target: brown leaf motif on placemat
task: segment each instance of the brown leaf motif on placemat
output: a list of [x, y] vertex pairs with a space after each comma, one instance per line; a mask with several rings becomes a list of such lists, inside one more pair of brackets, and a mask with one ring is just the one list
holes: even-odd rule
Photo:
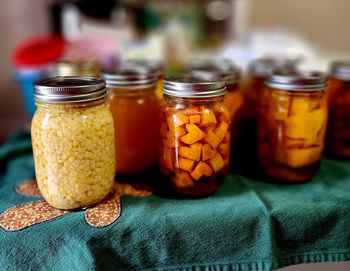
[[[106, 198], [94, 206], [90, 207], [85, 210], [85, 219], [88, 224], [93, 227], [106, 227], [116, 221], [121, 216], [121, 202], [120, 198], [124, 195], [139, 197], [147, 196], [151, 195], [153, 191], [150, 187], [143, 185], [134, 185], [123, 183], [115, 183], [111, 192]], [[33, 225], [54, 219], [70, 212], [69, 211], [57, 209], [51, 206], [44, 200], [40, 200], [13, 207], [0, 214], [0, 227], [8, 231], [17, 231]], [[27, 196], [33, 196], [42, 197], [36, 182], [35, 180], [30, 179], [19, 184], [16, 188], [17, 193]]]

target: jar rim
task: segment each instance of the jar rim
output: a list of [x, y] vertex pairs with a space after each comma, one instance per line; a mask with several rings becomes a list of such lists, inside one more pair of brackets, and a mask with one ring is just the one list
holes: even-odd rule
[[285, 71], [281, 70], [274, 70], [268, 77], [265, 84], [268, 88], [269, 87], [276, 89], [281, 89], [291, 91], [324, 91], [327, 85], [327, 77], [324, 73], [317, 71], [313, 71], [295, 72], [291, 73], [289, 72], [285, 73]]
[[288, 58], [281, 58], [265, 57], [261, 57], [263, 58], [258, 58], [251, 61], [248, 66], [248, 70], [249, 74], [254, 74], [252, 75], [266, 77], [276, 69], [282, 70], [280, 69], [295, 71], [297, 70], [296, 65], [296, 61]]
[[34, 82], [34, 99], [35, 101], [51, 103], [72, 103], [92, 101], [98, 100], [107, 97], [107, 91], [105, 87], [105, 82], [102, 78], [89, 76], [85, 77], [75, 76], [58, 76], [60, 77], [47, 78], [49, 79], [38, 80]]
[[330, 68], [330, 76], [340, 79], [345, 80], [350, 80], [350, 61], [336, 60], [337, 61], [333, 61]]
[[189, 98], [207, 98], [223, 96], [226, 94], [226, 87], [224, 82], [220, 81], [209, 81], [196, 78], [189, 76], [178, 76], [176, 77], [169, 77], [164, 80], [163, 88], [163, 92], [165, 95], [178, 97]]

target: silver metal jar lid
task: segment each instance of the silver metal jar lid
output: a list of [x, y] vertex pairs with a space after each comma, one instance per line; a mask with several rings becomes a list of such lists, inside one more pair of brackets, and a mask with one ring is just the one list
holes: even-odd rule
[[138, 66], [145, 67], [157, 73], [157, 75], [163, 75], [165, 72], [165, 67], [163, 62], [159, 60], [138, 59], [137, 59], [128, 59], [130, 60], [126, 60], [123, 64], [123, 66]]
[[178, 97], [189, 98], [207, 98], [223, 96], [227, 93], [226, 88], [224, 82], [212, 81], [207, 81], [192, 77], [188, 76], [183, 76], [177, 77], [168, 78], [164, 81], [163, 88], [163, 92], [165, 95]]
[[239, 81], [241, 77], [241, 70], [230, 61], [226, 59], [221, 60], [213, 60], [203, 59], [201, 60], [193, 60], [189, 63], [189, 67], [190, 73], [193, 77], [205, 80], [212, 81], [221, 81], [226, 82], [224, 83], [228, 85], [235, 84]]
[[331, 63], [330, 75], [333, 77], [344, 80], [350, 80], [350, 61], [335, 61]]
[[275, 70], [267, 79], [266, 86], [277, 89], [281, 89], [291, 91], [300, 91], [304, 90], [311, 91], [321, 91], [325, 90], [327, 83], [327, 77], [324, 73], [316, 71], [306, 72], [296, 72], [292, 73], [290, 72], [286, 72], [282, 70]]
[[154, 70], [143, 66], [127, 65], [114, 69], [108, 70], [103, 73], [103, 77], [105, 78], [107, 87], [112, 88], [118, 88], [128, 90], [147, 88], [155, 87], [157, 80], [157, 75]]
[[70, 103], [90, 101], [98, 100], [103, 98], [107, 96], [107, 91], [105, 87], [105, 82], [102, 78], [96, 77], [86, 77], [71, 76], [67, 77], [56, 77], [42, 80], [34, 81], [34, 99], [39, 102], [56, 103]]
[[272, 58], [266, 57], [264, 58], [260, 58], [256, 59], [251, 62], [250, 63], [248, 67], [248, 72], [256, 76], [266, 77], [267, 76], [274, 70], [276, 69], [288, 71], [292, 71], [297, 72], [296, 61], [290, 59], [282, 58]]

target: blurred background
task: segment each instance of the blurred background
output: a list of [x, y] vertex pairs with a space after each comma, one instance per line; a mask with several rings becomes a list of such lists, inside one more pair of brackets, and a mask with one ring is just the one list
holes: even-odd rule
[[63, 59], [88, 59], [97, 61], [104, 67], [114, 66], [124, 59], [130, 58], [164, 60], [170, 72], [183, 70], [189, 58], [206, 56], [231, 59], [244, 70], [251, 59], [267, 55], [287, 57], [298, 61], [302, 67], [326, 71], [330, 60], [348, 58], [350, 50], [350, 36], [346, 27], [350, 24], [348, 13], [350, 6], [350, 0], [187, 0], [151, 0], [147, 1], [131, 0], [91, 0], [69, 1], [47, 0], [0, 0], [0, 43], [0, 144], [17, 128], [30, 123], [30, 115], [25, 112], [23, 93], [28, 76], [35, 77], [37, 73], [49, 70], [54, 63]]

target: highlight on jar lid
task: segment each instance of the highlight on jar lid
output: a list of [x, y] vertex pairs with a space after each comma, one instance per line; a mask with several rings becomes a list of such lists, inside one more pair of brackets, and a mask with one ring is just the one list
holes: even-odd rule
[[56, 64], [56, 75], [59, 76], [99, 76], [101, 73], [101, 69], [100, 65], [96, 62], [95, 61], [83, 60], [64, 60], [66, 61], [61, 61]]
[[74, 76], [70, 77], [56, 77], [42, 80], [38, 80], [34, 82], [34, 98], [36, 101], [50, 103], [70, 103], [92, 101], [101, 99], [107, 97], [107, 91], [105, 87], [105, 82], [102, 78], [94, 77], [83, 77]]
[[178, 77], [173, 77], [165, 79], [163, 87], [163, 92], [165, 95], [178, 97], [189, 98], [207, 98], [223, 96], [226, 94], [226, 87], [224, 82], [218, 81], [208, 81], [196, 78], [189, 76], [180, 76]]
[[134, 66], [132, 65], [138, 66], [142, 66], [150, 69], [155, 71], [157, 74], [158, 75], [163, 75], [165, 72], [165, 66], [163, 62], [159, 60], [141, 59], [129, 59], [124, 62], [123, 66]]
[[207, 59], [203, 60], [192, 60], [193, 62], [189, 64], [190, 69], [190, 73], [193, 77], [205, 80], [212, 81], [223, 81], [228, 85], [232, 84], [236, 84], [239, 80], [241, 76], [241, 70], [230, 61], [226, 59], [221, 60], [210, 60]]
[[288, 71], [295, 72], [297, 71], [297, 66], [296, 68], [297, 61], [292, 59], [284, 58], [262, 57], [264, 58], [259, 58], [252, 61], [248, 66], [248, 72], [253, 75], [258, 76], [264, 77], [269, 75], [275, 69]]
[[323, 73], [318, 71], [302, 72], [294, 72], [282, 70], [275, 70], [268, 77], [266, 82], [266, 86], [277, 89], [292, 91], [301, 91], [305, 90], [310, 91], [324, 91], [326, 87], [327, 83], [327, 76]]
[[107, 87], [113, 88], [119, 88], [131, 90], [133, 89], [148, 88], [155, 87], [157, 80], [157, 75], [155, 71], [149, 68], [144, 66], [129, 65], [125, 65], [118, 68], [108, 70], [103, 73], [103, 77], [105, 78]]
[[350, 80], [350, 61], [333, 61], [331, 65], [330, 71], [330, 75], [333, 77], [344, 80]]

